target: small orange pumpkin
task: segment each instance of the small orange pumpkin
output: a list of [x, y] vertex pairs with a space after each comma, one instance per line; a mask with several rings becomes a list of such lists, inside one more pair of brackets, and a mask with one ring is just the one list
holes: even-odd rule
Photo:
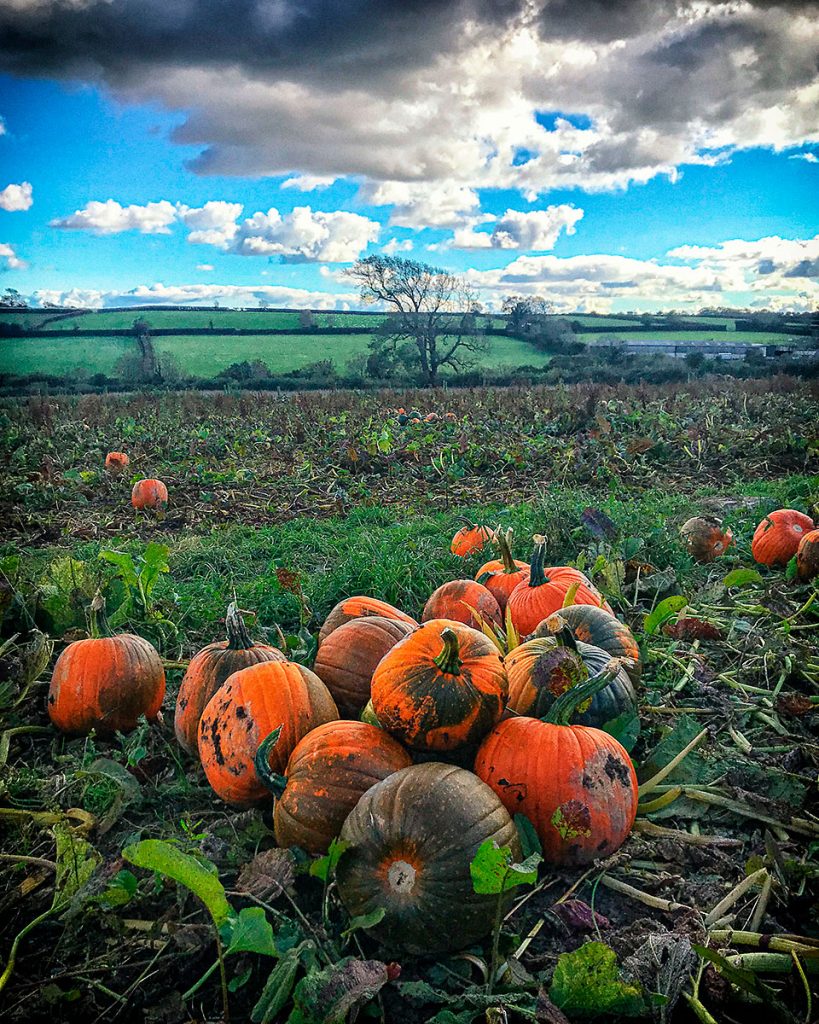
[[135, 509], [140, 510], [148, 508], [160, 510], [164, 509], [168, 502], [168, 491], [166, 485], [158, 479], [143, 479], [134, 484], [131, 497], [131, 503]]
[[529, 565], [525, 562], [513, 559], [511, 545], [513, 533], [510, 527], [504, 536], [499, 527], [492, 536], [500, 551], [501, 558], [487, 561], [476, 573], [475, 580], [482, 583], [495, 598], [499, 606], [501, 613], [505, 612], [508, 599], [515, 587], [526, 579], [529, 573]]
[[128, 468], [130, 461], [128, 455], [122, 452], [112, 451], [107, 454], [105, 461], [105, 469], [110, 472], [115, 474], [124, 472]]
[[806, 533], [801, 541], [797, 553], [797, 571], [800, 579], [812, 579], [819, 576], [819, 528]]
[[438, 619], [450, 619], [464, 623], [475, 629], [480, 629], [481, 625], [478, 616], [488, 623], [500, 626], [502, 621], [500, 608], [496, 599], [485, 586], [472, 580], [453, 580], [436, 589], [427, 601], [422, 614], [422, 622]]
[[273, 771], [283, 772], [289, 757], [299, 740], [317, 726], [338, 719], [338, 710], [329, 692], [321, 680], [309, 669], [291, 662], [267, 661], [242, 669], [230, 676], [205, 707], [199, 726], [199, 755], [209, 783], [220, 798], [233, 806], [246, 807], [270, 800], [270, 794], [255, 772], [254, 759], [262, 740], [281, 727], [278, 743], [273, 750], [270, 766]]
[[796, 553], [804, 536], [815, 528], [811, 517], [795, 510], [781, 509], [772, 512], [761, 521], [755, 531], [752, 541], [752, 555], [757, 562], [767, 566], [786, 565]]
[[415, 750], [449, 751], [479, 741], [502, 715], [508, 693], [508, 683], [502, 659], [492, 641], [482, 633], [454, 620], [440, 619], [427, 622], [393, 647], [377, 666], [372, 680], [372, 708], [382, 727]]
[[314, 729], [299, 741], [289, 758], [284, 775], [271, 772], [268, 766], [269, 749], [277, 742], [275, 733], [261, 744], [256, 762], [257, 773], [275, 795], [274, 827], [278, 847], [298, 846], [310, 853], [324, 853], [363, 794], [373, 786], [395, 772], [412, 764], [411, 756], [398, 742], [382, 730], [364, 722], [348, 721], [331, 721]]
[[466, 525], [456, 532], [452, 540], [450, 549], [452, 553], [460, 557], [466, 557], [475, 552], [480, 551], [491, 538], [492, 532], [487, 526], [475, 525], [466, 520]]
[[319, 642], [323, 643], [331, 633], [345, 623], [353, 619], [370, 616], [377, 616], [406, 623], [414, 627], [418, 625], [417, 621], [397, 608], [388, 603], [372, 597], [360, 595], [343, 599], [336, 604], [327, 617], [319, 633]]
[[175, 734], [178, 742], [191, 755], [197, 755], [199, 724], [203, 710], [214, 694], [234, 672], [260, 662], [269, 661], [286, 661], [285, 655], [277, 648], [264, 644], [255, 644], [249, 634], [236, 604], [231, 602], [224, 619], [228, 640], [211, 643], [194, 655], [189, 664], [181, 683], [177, 699], [174, 723]]
[[98, 591], [91, 604], [91, 638], [72, 642], [60, 655], [53, 670], [48, 699], [48, 713], [53, 724], [64, 733], [86, 736], [92, 729], [103, 736], [132, 731], [143, 714], [150, 720], [156, 719], [165, 695], [165, 676], [161, 658], [153, 646], [142, 637], [132, 634], [109, 635], [102, 595]]
[[730, 529], [723, 530], [721, 520], [712, 516], [697, 516], [686, 521], [681, 528], [680, 533], [689, 553], [696, 561], [705, 563], [714, 561], [718, 557], [724, 554], [733, 543], [733, 535]]

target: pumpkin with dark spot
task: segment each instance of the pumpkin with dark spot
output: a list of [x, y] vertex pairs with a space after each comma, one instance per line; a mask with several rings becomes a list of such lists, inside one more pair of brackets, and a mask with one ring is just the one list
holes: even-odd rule
[[[471, 945], [491, 932], [498, 896], [475, 893], [469, 867], [480, 846], [487, 840], [509, 847], [515, 860], [521, 859], [520, 842], [513, 821], [496, 794], [472, 773], [459, 767], [432, 762], [400, 770], [365, 793], [345, 822], [340, 835], [349, 845], [340, 858], [336, 873], [338, 893], [350, 916], [366, 915], [382, 907], [385, 913], [381, 921], [368, 931], [386, 950], [416, 954], [441, 954]], [[504, 895], [502, 905], [508, 905], [512, 892]]]
[[370, 688], [374, 670], [389, 650], [417, 627], [401, 621], [378, 616], [369, 616], [351, 620], [332, 632], [318, 647], [313, 669], [329, 689], [342, 714], [356, 718], [370, 699]]
[[504, 535], [499, 528], [493, 536], [499, 548], [501, 558], [487, 561], [476, 573], [475, 580], [483, 584], [496, 600], [499, 606], [501, 613], [505, 612], [508, 599], [515, 587], [526, 579], [529, 573], [529, 563], [513, 559], [511, 546], [512, 530], [508, 529]]
[[721, 520], [712, 516], [697, 516], [686, 521], [681, 528], [680, 533], [684, 543], [691, 557], [699, 562], [706, 563], [711, 562], [725, 553], [733, 543], [733, 537], [731, 529], [723, 530]]
[[333, 631], [349, 621], [364, 617], [377, 616], [403, 622], [414, 627], [419, 624], [413, 618], [388, 603], [375, 598], [361, 595], [346, 598], [338, 602], [327, 617], [319, 633], [319, 642], [322, 643]]
[[[624, 667], [634, 685], [638, 686], [641, 675], [641, 652], [634, 636], [629, 627], [610, 612], [605, 609], [586, 604], [576, 604], [560, 609], [556, 614], [570, 626], [577, 640], [601, 649], [613, 657], [624, 659]], [[549, 619], [544, 619], [534, 632], [534, 636], [552, 636], [554, 631], [547, 625]]]
[[231, 675], [210, 700], [202, 715], [199, 728], [199, 755], [209, 783], [220, 798], [231, 805], [245, 807], [269, 801], [272, 797], [255, 771], [254, 758], [262, 740], [281, 726], [278, 744], [273, 748], [270, 764], [271, 770], [282, 773], [296, 744], [313, 729], [322, 724], [338, 719], [338, 709], [324, 683], [309, 669], [291, 662], [267, 661], [240, 670]]
[[126, 453], [115, 451], [111, 451], [106, 455], [105, 462], [105, 469], [112, 474], [120, 474], [125, 472], [129, 466], [130, 460]]
[[485, 586], [473, 580], [464, 579], [451, 581], [437, 588], [426, 602], [422, 615], [422, 622], [438, 619], [450, 619], [464, 623], [476, 629], [481, 629], [481, 620], [490, 625], [501, 625], [502, 618], [498, 602]]
[[227, 640], [212, 643], [203, 648], [191, 659], [180, 686], [175, 709], [174, 728], [177, 740], [188, 753], [196, 756], [198, 749], [198, 730], [202, 712], [209, 701], [231, 674], [251, 665], [266, 661], [286, 661], [285, 655], [278, 649], [269, 645], [253, 643], [236, 604], [231, 602], [225, 617]]
[[752, 555], [757, 562], [767, 566], [786, 565], [797, 552], [800, 544], [806, 534], [814, 529], [813, 520], [808, 516], [795, 510], [781, 509], [769, 513], [758, 525], [752, 538]]
[[452, 540], [450, 549], [452, 553], [460, 557], [466, 557], [482, 549], [491, 538], [492, 532], [488, 527], [481, 525], [476, 525], [466, 520], [465, 525], [457, 531]]
[[502, 658], [493, 642], [482, 633], [454, 620], [440, 619], [427, 622], [393, 647], [375, 669], [372, 684], [372, 707], [381, 726], [416, 751], [451, 751], [481, 740], [502, 715], [508, 692], [508, 682]]
[[366, 791], [393, 773], [412, 764], [411, 756], [397, 741], [380, 729], [363, 722], [332, 721], [316, 728], [299, 741], [289, 758], [284, 775], [268, 771], [266, 751], [257, 763], [257, 772], [276, 797], [274, 809], [274, 831], [278, 847], [298, 846], [311, 853], [324, 853], [333, 839], [339, 834], [346, 818]]
[[819, 529], [807, 532], [800, 543], [797, 553], [797, 574], [802, 579], [812, 579], [819, 576]]
[[73, 642], [61, 653], [54, 667], [48, 695], [48, 713], [53, 724], [64, 733], [85, 736], [93, 729], [98, 735], [107, 736], [135, 729], [142, 714], [150, 721], [156, 719], [165, 695], [165, 676], [162, 661], [157, 651], [146, 639], [134, 634], [110, 635], [105, 618], [104, 600], [98, 591], [91, 604], [91, 637]]
[[568, 723], [578, 704], [589, 699], [601, 686], [605, 686], [618, 667], [614, 665], [562, 694], [544, 718], [520, 717], [506, 719], [493, 729], [479, 749], [474, 772], [495, 790], [511, 815], [522, 813], [531, 821], [539, 837], [546, 863], [563, 866], [580, 866], [613, 853], [627, 837], [636, 816], [638, 794], [636, 777], [630, 758], [619, 742], [601, 730]]
[[158, 479], [142, 479], [135, 483], [132, 490], [131, 501], [134, 508], [138, 510], [151, 509], [161, 511], [168, 505], [168, 491], [166, 485]]

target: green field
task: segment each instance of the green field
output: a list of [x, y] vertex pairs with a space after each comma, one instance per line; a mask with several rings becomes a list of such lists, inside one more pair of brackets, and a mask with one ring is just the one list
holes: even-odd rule
[[[749, 344], [753, 343], [758, 344], [793, 345], [800, 340], [798, 336], [762, 331], [735, 331], [729, 332], [702, 330], [698, 331], [667, 331], [659, 330], [636, 334], [632, 333], [620, 335], [623, 341], [710, 341]], [[617, 337], [616, 332], [595, 332], [581, 335], [579, 341], [609, 343], [612, 337]]]

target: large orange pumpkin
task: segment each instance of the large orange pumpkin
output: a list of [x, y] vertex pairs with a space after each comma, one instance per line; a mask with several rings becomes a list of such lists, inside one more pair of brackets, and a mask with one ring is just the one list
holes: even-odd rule
[[122, 452], [112, 451], [107, 454], [105, 461], [105, 469], [112, 473], [120, 473], [125, 471], [129, 465], [130, 461], [128, 455]]
[[98, 592], [91, 605], [91, 638], [72, 642], [58, 658], [53, 670], [48, 699], [48, 712], [53, 725], [67, 734], [86, 735], [92, 730], [103, 736], [132, 731], [143, 714], [150, 720], [157, 718], [165, 693], [165, 674], [160, 656], [148, 640], [133, 634], [107, 635], [103, 599]]
[[513, 558], [511, 549], [512, 529], [507, 530], [505, 536], [499, 528], [493, 536], [500, 550], [501, 558], [487, 561], [476, 573], [475, 580], [483, 584], [495, 598], [502, 613], [505, 612], [508, 599], [515, 587], [526, 579], [529, 573], [529, 564]]
[[140, 510], [148, 508], [153, 509], [164, 509], [168, 502], [168, 491], [166, 485], [158, 479], [143, 479], [134, 484], [132, 491], [131, 502], [134, 508]]
[[407, 767], [413, 762], [409, 753], [394, 739], [382, 730], [364, 722], [332, 721], [316, 728], [299, 741], [289, 758], [284, 776], [271, 772], [267, 766], [269, 746], [266, 740], [260, 747], [256, 766], [258, 774], [275, 795], [274, 824], [276, 843], [281, 847], [298, 846], [311, 853], [324, 853], [363, 794], [373, 786], [394, 772]]
[[508, 599], [507, 610], [512, 623], [519, 635], [527, 636], [533, 633], [542, 620], [562, 608], [570, 589], [576, 585], [573, 603], [594, 605], [611, 612], [611, 608], [602, 596], [579, 570], [569, 567], [545, 567], [545, 539], [537, 534], [528, 578], [516, 586]]
[[733, 535], [730, 529], [723, 530], [721, 520], [712, 516], [700, 516], [691, 518], [684, 523], [680, 530], [681, 536], [690, 555], [697, 561], [707, 563], [724, 554], [733, 543]]
[[[610, 612], [602, 608], [587, 604], [574, 604], [555, 613], [570, 626], [577, 640], [601, 649], [613, 657], [624, 659], [624, 668], [634, 685], [638, 685], [641, 675], [641, 652], [634, 636], [629, 627]], [[545, 619], [535, 631], [534, 636], [550, 636], [554, 633]]]
[[811, 579], [819, 575], [819, 529], [807, 532], [800, 543], [797, 553], [797, 571], [800, 579]]
[[752, 555], [757, 562], [767, 566], [786, 565], [797, 552], [800, 544], [805, 535], [813, 530], [814, 524], [809, 516], [794, 510], [781, 509], [772, 512], [762, 520], [755, 530], [752, 541]]
[[233, 673], [254, 664], [267, 661], [286, 661], [285, 655], [278, 649], [269, 645], [253, 643], [236, 604], [231, 602], [226, 614], [225, 623], [228, 639], [210, 644], [201, 650], [191, 659], [181, 683], [177, 699], [174, 723], [175, 735], [181, 746], [190, 754], [196, 755], [198, 750], [198, 729], [203, 710], [214, 694]]
[[475, 525], [467, 521], [461, 529], [457, 531], [452, 540], [450, 549], [452, 553], [460, 557], [466, 557], [482, 549], [491, 538], [492, 532], [488, 527], [481, 525]]
[[289, 757], [299, 740], [317, 726], [338, 719], [338, 710], [328, 690], [318, 676], [303, 666], [291, 662], [266, 661], [235, 672], [211, 698], [202, 715], [199, 731], [199, 755], [209, 783], [220, 798], [235, 806], [249, 806], [270, 800], [270, 794], [255, 772], [254, 759], [261, 742], [277, 728], [281, 727], [278, 743], [272, 750], [271, 769], [282, 774]]
[[438, 619], [449, 619], [462, 622], [476, 629], [481, 629], [481, 619], [490, 624], [501, 625], [502, 618], [498, 602], [483, 585], [473, 580], [453, 580], [437, 588], [427, 601], [422, 614], [422, 622]]
[[[385, 949], [428, 955], [462, 948], [479, 940], [489, 932], [498, 906], [498, 896], [475, 893], [469, 867], [482, 843], [489, 841], [510, 849], [514, 860], [521, 857], [520, 843], [514, 823], [495, 793], [466, 769], [439, 763], [427, 763], [401, 769], [367, 791], [347, 818], [340, 835], [349, 845], [339, 860], [336, 877], [339, 894], [350, 916], [361, 916], [383, 908], [383, 918], [369, 931]], [[501, 908], [511, 900], [512, 892], [501, 897]]]
[[334, 630], [350, 620], [370, 616], [377, 616], [406, 623], [414, 627], [418, 625], [417, 621], [397, 608], [388, 603], [372, 597], [362, 595], [346, 598], [338, 602], [328, 615], [319, 633], [319, 642], [323, 642]]
[[617, 740], [598, 729], [567, 723], [580, 702], [585, 701], [610, 680], [614, 667], [566, 691], [559, 697], [544, 720], [526, 717], [508, 718], [493, 729], [480, 748], [475, 762], [475, 773], [496, 791], [510, 814], [521, 813], [530, 819], [540, 840], [546, 862], [558, 865], [581, 865], [613, 853], [627, 837], [636, 816], [638, 793], [636, 776], [628, 754]]
[[454, 620], [440, 619], [427, 622], [393, 647], [375, 669], [372, 684], [372, 706], [381, 726], [412, 748], [421, 751], [450, 751], [481, 740], [502, 715], [508, 691], [508, 683], [502, 659], [492, 641], [482, 633]]
[[316, 656], [313, 669], [329, 689], [342, 714], [356, 718], [370, 699], [370, 689], [373, 672], [381, 660], [394, 645], [417, 627], [397, 619], [390, 619], [380, 616], [369, 616], [348, 621], [335, 630], [320, 643]]

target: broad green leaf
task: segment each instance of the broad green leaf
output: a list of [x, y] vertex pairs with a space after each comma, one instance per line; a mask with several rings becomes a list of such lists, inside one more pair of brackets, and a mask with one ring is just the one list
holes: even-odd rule
[[294, 1003], [304, 1024], [344, 1024], [351, 1012], [358, 1009], [375, 997], [388, 980], [387, 965], [380, 961], [346, 958], [326, 968], [312, 971], [297, 984], [294, 996]]
[[98, 902], [109, 908], [114, 908], [126, 905], [133, 897], [137, 891], [138, 880], [128, 869], [122, 869], [110, 882], [108, 887], [98, 898]]
[[634, 711], [626, 711], [602, 725], [602, 730], [618, 740], [628, 753], [632, 750], [640, 734], [640, 722], [638, 714]]
[[155, 542], [151, 542], [147, 546], [142, 557], [142, 565], [139, 572], [140, 580], [145, 592], [149, 597], [156, 582], [161, 574], [169, 572], [168, 556], [169, 548], [165, 545]]
[[726, 589], [748, 585], [748, 584], [762, 582], [762, 576], [757, 570], [750, 568], [738, 568], [728, 573], [723, 579], [722, 584]]
[[785, 571], [785, 579], [790, 582], [796, 578], [798, 571], [796, 554], [788, 562]]
[[52, 909], [59, 909], [67, 905], [87, 882], [102, 859], [100, 855], [88, 841], [78, 836], [65, 824], [60, 823], [53, 827], [56, 843], [56, 862], [57, 866]]
[[345, 840], [335, 838], [331, 843], [328, 849], [328, 853], [314, 861], [310, 868], [310, 875], [316, 877], [325, 882], [331, 877], [340, 858], [344, 852], [351, 845]]
[[243, 908], [235, 919], [230, 919], [221, 929], [226, 954], [249, 952], [270, 956], [278, 956], [274, 940], [273, 930], [262, 907], [255, 906]]
[[664, 624], [679, 613], [688, 603], [686, 598], [681, 595], [675, 595], [662, 600], [644, 620], [644, 632], [649, 635], [656, 634]]
[[226, 923], [232, 913], [232, 908], [226, 897], [224, 888], [214, 871], [208, 869], [201, 861], [184, 853], [175, 846], [165, 841], [149, 839], [137, 843], [123, 850], [123, 857], [135, 866], [155, 871], [185, 886], [204, 903], [217, 928]]
[[260, 997], [253, 1009], [251, 1015], [251, 1021], [255, 1024], [267, 1024], [274, 1019], [286, 1005], [293, 990], [299, 966], [299, 949], [294, 948], [285, 953], [271, 971]]
[[479, 848], [470, 865], [470, 870], [474, 892], [481, 894], [499, 894], [522, 884], [534, 884], [537, 879], [537, 867], [542, 859], [539, 853], [531, 853], [522, 863], [514, 863], [511, 849], [507, 846], [499, 847], [494, 839], [487, 839]]
[[342, 934], [346, 937], [356, 930], [365, 930], [373, 927], [379, 923], [384, 917], [386, 912], [384, 908], [379, 906], [367, 914], [356, 916], [351, 918], [347, 927]]
[[516, 813], [513, 818], [521, 844], [522, 853], [525, 858], [534, 853], [542, 855], [542, 845], [535, 829], [530, 819], [525, 815], [521, 813]]
[[549, 993], [550, 1001], [571, 1018], [579, 1017], [592, 1018], [606, 1015], [629, 1016], [641, 1016], [646, 1010], [641, 987], [637, 984], [623, 981], [620, 977], [616, 952], [603, 942], [587, 942], [577, 950], [560, 955], [556, 965]]
[[138, 586], [138, 575], [136, 566], [130, 553], [107, 549], [100, 552], [98, 557], [114, 565], [118, 570], [119, 574], [128, 587], [135, 588]]

